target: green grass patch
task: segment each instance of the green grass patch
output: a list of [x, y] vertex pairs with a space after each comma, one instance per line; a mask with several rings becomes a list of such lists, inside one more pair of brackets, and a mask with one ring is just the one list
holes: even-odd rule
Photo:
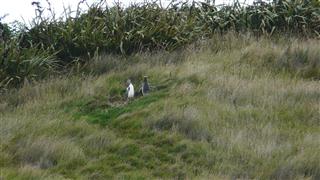
[[114, 107], [101, 102], [104, 98], [93, 97], [72, 102], [66, 106], [74, 113], [73, 117], [76, 119], [83, 119], [94, 124], [98, 124], [111, 130], [116, 134], [116, 139], [122, 139], [121, 141], [113, 143], [104, 150], [108, 152], [105, 156], [97, 156], [97, 154], [91, 154], [99, 159], [93, 164], [90, 163], [84, 167], [84, 172], [96, 174], [102, 177], [114, 177], [114, 172], [122, 177], [136, 177], [140, 179], [148, 177], [175, 178], [186, 178], [188, 174], [196, 174], [205, 170], [208, 164], [205, 156], [207, 151], [200, 146], [202, 143], [184, 139], [183, 135], [160, 131], [156, 131], [145, 124], [149, 116], [152, 108], [147, 108], [156, 102], [158, 106], [162, 106], [161, 101], [168, 97], [168, 86], [163, 86], [147, 96], [139, 97], [125, 104]]
[[131, 101], [129, 101], [126, 105], [125, 101], [121, 102], [124, 103], [118, 107], [111, 107], [107, 105], [102, 103], [98, 104], [93, 103], [94, 100], [89, 100], [89, 102], [86, 102], [80, 101], [71, 105], [71, 106], [74, 105], [80, 110], [74, 114], [75, 119], [76, 118], [85, 117], [85, 119], [92, 123], [97, 123], [104, 126], [111, 120], [115, 119], [122, 115], [126, 113], [134, 112], [145, 108], [150, 104], [159, 100], [165, 97], [167, 93], [163, 92], [157, 92], [147, 96], [135, 99]]

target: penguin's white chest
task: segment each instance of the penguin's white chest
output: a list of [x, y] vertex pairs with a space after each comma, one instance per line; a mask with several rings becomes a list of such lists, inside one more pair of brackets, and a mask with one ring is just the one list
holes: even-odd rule
[[128, 98], [133, 98], [134, 96], [134, 87], [131, 83], [127, 88], [128, 96]]

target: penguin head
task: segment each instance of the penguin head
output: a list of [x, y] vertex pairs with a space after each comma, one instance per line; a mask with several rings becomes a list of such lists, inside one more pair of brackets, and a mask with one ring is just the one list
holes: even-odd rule
[[148, 82], [147, 81], [148, 76], [144, 76], [144, 82]]
[[129, 78], [127, 81], [127, 85], [130, 85], [131, 84], [131, 80]]

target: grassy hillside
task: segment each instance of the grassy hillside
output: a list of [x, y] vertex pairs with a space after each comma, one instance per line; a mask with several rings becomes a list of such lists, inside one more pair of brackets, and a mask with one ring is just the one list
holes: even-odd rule
[[[170, 179], [228, 179], [232, 178], [253, 179], [320, 179], [320, 82], [320, 40], [275, 39], [254, 39], [249, 36], [229, 35], [194, 44], [171, 53], [165, 52], [132, 55], [126, 58], [114, 56], [98, 56], [91, 60], [89, 64], [81, 69], [74, 69], [80, 73], [75, 75], [55, 77], [36, 83], [25, 82], [20, 90], [10, 90], [0, 98], [0, 179], [149, 179], [153, 178]], [[141, 84], [143, 75], [148, 75], [153, 88], [152, 94], [144, 97], [138, 97], [127, 103], [123, 100], [124, 84], [127, 78], [131, 78], [136, 88]]]

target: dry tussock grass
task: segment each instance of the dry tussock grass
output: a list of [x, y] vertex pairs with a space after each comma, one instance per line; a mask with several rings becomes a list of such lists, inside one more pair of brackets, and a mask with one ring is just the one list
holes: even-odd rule
[[[68, 167], [64, 162], [79, 168], [88, 167], [82, 164], [97, 164], [96, 168], [102, 171], [69, 171], [75, 176], [104, 177], [103, 170], [107, 161], [102, 158], [116, 158], [109, 152], [117, 151], [114, 147], [125, 148], [136, 147], [133, 140], [122, 134], [123, 130], [116, 126], [102, 127], [88, 123], [81, 117], [74, 121], [73, 111], [61, 108], [67, 103], [91, 98], [100, 106], [112, 96], [117, 96], [123, 87], [122, 82], [131, 77], [139, 87], [139, 81], [146, 73], [152, 79], [157, 79], [157, 82], [151, 81], [152, 85], [161, 85], [169, 82], [166, 96], [139, 111], [124, 114], [115, 123], [133, 123], [126, 127], [129, 132], [136, 133], [135, 128], [140, 126], [133, 124], [138, 120], [142, 120], [144, 130], [181, 138], [187, 144], [196, 143], [193, 148], [205, 154], [206, 159], [200, 161], [208, 168], [197, 174], [199, 179], [257, 178], [266, 179], [298, 179], [303, 178], [319, 179], [319, 150], [320, 86], [317, 76], [319, 52], [318, 41], [298, 41], [287, 50], [288, 45], [280, 42], [276, 43], [265, 39], [257, 42], [251, 39], [244, 38], [233, 43], [226, 41], [221, 44], [195, 51], [191, 48], [184, 52], [176, 52], [172, 54], [138, 55], [131, 57], [136, 64], [126, 64], [111, 71], [102, 68], [94, 75], [52, 79], [37, 84], [27, 84], [19, 90], [13, 90], [0, 100], [0, 133], [1, 139], [0, 162], [12, 165], [15, 172], [24, 177], [45, 177], [60, 178], [59, 174], [52, 175], [50, 170]], [[136, 169], [132, 176], [154, 177], [148, 171]], [[110, 57], [100, 58], [89, 69], [109, 62]], [[184, 157], [177, 157], [175, 162], [186, 163], [181, 159], [192, 157], [192, 152]], [[288, 63], [279, 68], [273, 68], [279, 65], [286, 55]], [[143, 146], [143, 151], [151, 153], [153, 147]], [[126, 161], [123, 168], [133, 168]], [[7, 167], [4, 174], [9, 174], [13, 171]], [[187, 170], [187, 166], [180, 169], [183, 175]], [[129, 134], [134, 137], [141, 137], [136, 134]], [[162, 58], [165, 63], [158, 63]], [[142, 139], [137, 146], [143, 144]], [[118, 177], [126, 177], [123, 173]], [[129, 157], [134, 160], [138, 157]]]

